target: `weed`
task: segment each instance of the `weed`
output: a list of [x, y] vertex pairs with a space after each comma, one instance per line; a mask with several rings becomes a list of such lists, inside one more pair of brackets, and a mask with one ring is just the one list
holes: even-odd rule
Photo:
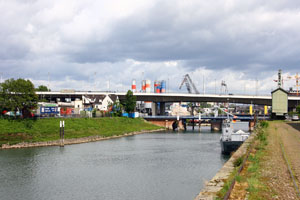
[[264, 128], [264, 129], [269, 127], [269, 123], [266, 121], [261, 121], [260, 124], [261, 127]]
[[235, 177], [236, 181], [240, 183], [242, 179], [243, 178], [239, 175], [238, 175]]
[[233, 162], [234, 167], [238, 167], [243, 163], [244, 157], [245, 156], [242, 156], [238, 158], [234, 161], [234, 164]]

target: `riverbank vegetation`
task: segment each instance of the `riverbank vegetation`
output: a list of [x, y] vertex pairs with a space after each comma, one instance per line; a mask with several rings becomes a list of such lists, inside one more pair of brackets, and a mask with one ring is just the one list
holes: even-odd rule
[[[248, 199], [265, 199], [264, 195], [268, 191], [264, 183], [263, 183], [260, 171], [262, 170], [261, 160], [263, 160], [265, 155], [265, 149], [268, 144], [268, 134], [267, 130], [269, 123], [264, 121], [260, 122], [256, 128], [256, 134], [255, 138], [249, 146], [247, 152], [249, 154], [248, 159], [244, 161], [246, 154], [235, 160], [234, 165], [235, 169], [226, 181], [221, 191], [217, 194], [218, 198], [216, 199], [223, 199], [226, 194], [230, 188], [231, 184], [235, 180], [234, 187], [230, 195], [230, 199], [237, 199], [248, 196]], [[238, 172], [243, 162], [245, 163], [241, 172], [239, 174]]]
[[[248, 150], [249, 156], [245, 163], [244, 167], [240, 174], [237, 173], [237, 168], [231, 175], [224, 186], [221, 192], [218, 193], [218, 198], [223, 199], [231, 184], [235, 178], [236, 182], [232, 191], [229, 199], [246, 199], [253, 200], [262, 199], [266, 200], [277, 199], [298, 199], [300, 194], [298, 187], [299, 183], [300, 171], [299, 167], [300, 163], [299, 155], [300, 153], [300, 122], [295, 122], [273, 121], [267, 123], [265, 122], [260, 124], [256, 130], [257, 132], [256, 137], [252, 142]], [[237, 165], [242, 162], [236, 161]]]
[[0, 146], [3, 144], [15, 144], [23, 142], [30, 142], [51, 141], [59, 139], [59, 125], [61, 120], [65, 120], [65, 139], [88, 137], [89, 136], [98, 136], [107, 137], [115, 135], [122, 135], [127, 133], [145, 130], [154, 130], [162, 128], [144, 121], [143, 119], [137, 118], [136, 119], [119, 117], [113, 117], [111, 118], [55, 118], [39, 119], [35, 120], [31, 119], [0, 119]]

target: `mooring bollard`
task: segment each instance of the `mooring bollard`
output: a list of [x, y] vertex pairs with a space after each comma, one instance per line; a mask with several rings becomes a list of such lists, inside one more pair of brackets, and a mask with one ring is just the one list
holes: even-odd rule
[[62, 137], [63, 147], [64, 145], [64, 131], [65, 125], [63, 120], [63, 132]]
[[199, 119], [199, 125], [198, 123], [199, 127], [199, 132], [201, 132], [201, 113], [199, 111], [198, 121]]
[[60, 121], [60, 141], [62, 137], [62, 121]]
[[60, 121], [60, 146], [63, 147], [64, 145], [64, 121]]
[[181, 116], [177, 115], [177, 124], [178, 122], [177, 129], [178, 133], [179, 131], [180, 127], [180, 123], [179, 119], [180, 121], [180, 117]]

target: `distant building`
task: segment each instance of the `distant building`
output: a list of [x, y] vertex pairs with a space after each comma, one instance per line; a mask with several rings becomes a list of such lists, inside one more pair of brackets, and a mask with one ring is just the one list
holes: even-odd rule
[[271, 93], [272, 95], [272, 116], [275, 117], [282, 117], [286, 114], [288, 113], [288, 92], [283, 89], [279, 87]]
[[82, 100], [83, 102], [84, 108], [90, 108], [102, 111], [107, 111], [109, 107], [110, 104], [112, 104], [118, 100], [118, 97], [115, 95], [85, 95]]

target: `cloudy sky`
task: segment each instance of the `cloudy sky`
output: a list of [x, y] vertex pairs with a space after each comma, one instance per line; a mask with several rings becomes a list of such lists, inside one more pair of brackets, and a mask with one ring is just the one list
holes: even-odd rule
[[[277, 78], [277, 69], [282, 68], [284, 76], [295, 75], [300, 69], [300, 1], [296, 0], [216, 0], [212, 1], [202, 0], [191, 0], [187, 1], [173, 0], [63, 0], [59, 1], [47, 0], [0, 0], [1, 19], [0, 24], [0, 74], [3, 80], [9, 78], [27, 78], [33, 81], [36, 86], [42, 84], [49, 86], [53, 90], [67, 89], [86, 90], [108, 90], [119, 91], [129, 89], [132, 79], [136, 79], [138, 83], [143, 79], [159, 80], [163, 79], [169, 81], [170, 91], [177, 91], [184, 74], [190, 74], [200, 92], [213, 93], [219, 93], [222, 79], [227, 82], [229, 93], [242, 93], [255, 94], [258, 87], [258, 94], [269, 94], [272, 89], [276, 88], [276, 84], [273, 80]], [[295, 80], [288, 80], [283, 85], [287, 87], [295, 85]]]

